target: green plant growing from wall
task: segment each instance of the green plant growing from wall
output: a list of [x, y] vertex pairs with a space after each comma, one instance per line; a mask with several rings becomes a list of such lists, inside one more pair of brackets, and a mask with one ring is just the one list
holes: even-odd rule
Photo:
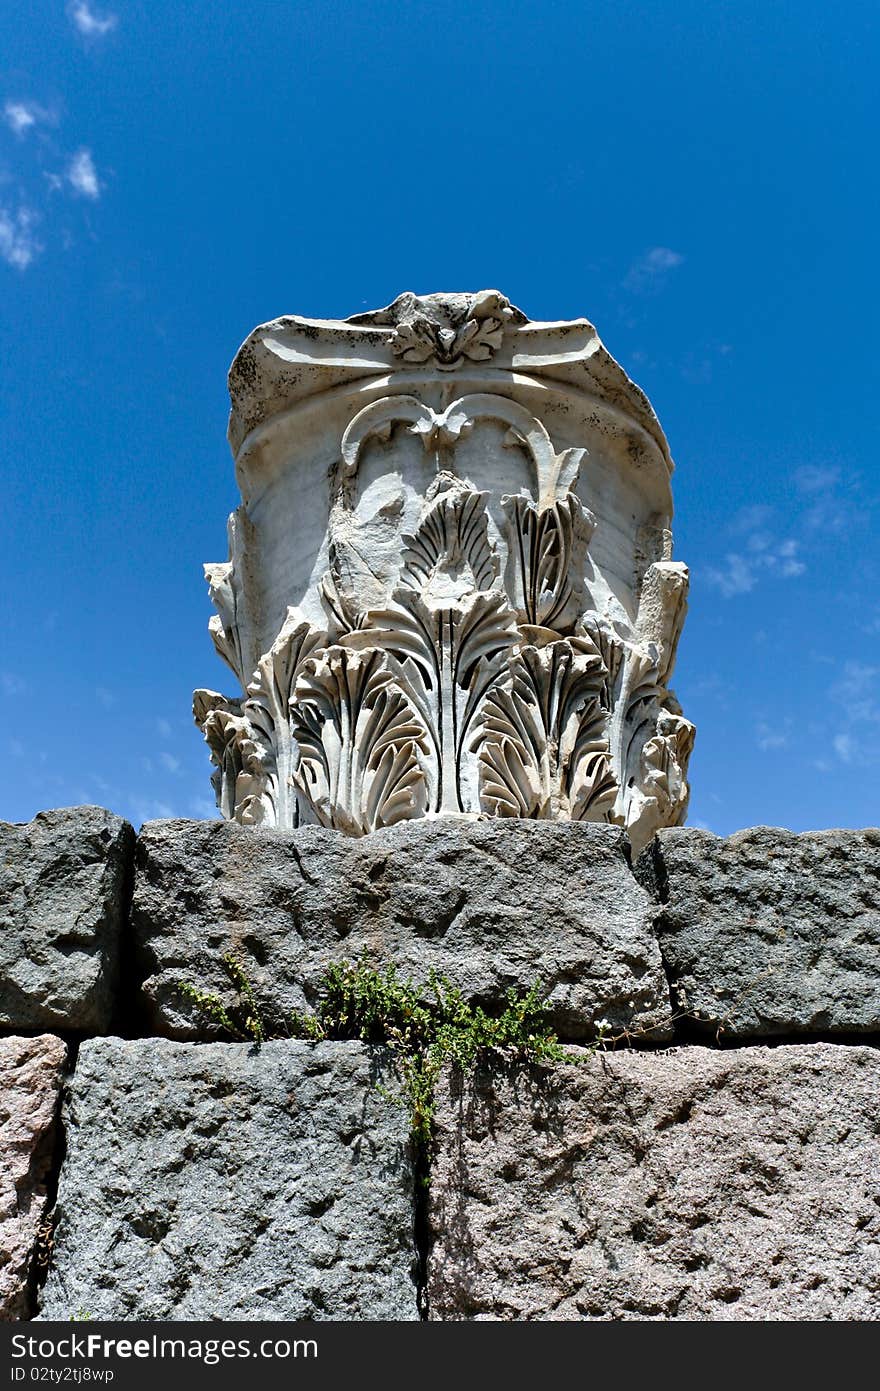
[[384, 1045], [392, 1051], [401, 1086], [399, 1094], [384, 1093], [407, 1106], [414, 1138], [420, 1146], [429, 1141], [434, 1113], [436, 1083], [446, 1063], [464, 1072], [487, 1050], [502, 1050], [509, 1059], [524, 1063], [554, 1064], [568, 1057], [548, 1024], [540, 984], [526, 991], [509, 989], [505, 1007], [494, 1016], [464, 1000], [459, 990], [437, 972], [431, 971], [426, 990], [399, 978], [393, 965], [380, 970], [367, 963], [342, 961], [329, 966], [320, 983], [315, 1013], [292, 1012], [280, 1028], [268, 1025], [243, 966], [233, 955], [226, 955], [223, 963], [237, 992], [238, 1000], [227, 1007], [218, 997], [181, 981], [180, 990], [211, 1023], [233, 1038], [261, 1043], [268, 1038], [295, 1037], [312, 1040], [353, 1040]]

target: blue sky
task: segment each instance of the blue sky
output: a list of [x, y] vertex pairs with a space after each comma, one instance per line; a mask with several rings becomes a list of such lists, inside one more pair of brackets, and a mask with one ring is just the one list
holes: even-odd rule
[[4, 534], [0, 557], [0, 819], [25, 820], [41, 808], [93, 800], [133, 818], [212, 814], [208, 757], [189, 713], [192, 688], [234, 686], [210, 648], [201, 562], [225, 559], [225, 516], [238, 501], [225, 437], [227, 364], [253, 325], [286, 312], [338, 317], [387, 303], [402, 290], [499, 288], [535, 319], [586, 316], [654, 403], [675, 457], [676, 555], [692, 566], [692, 595], [674, 685], [697, 730], [690, 820], [723, 834], [759, 822], [801, 829], [880, 823], [880, 467], [878, 463], [878, 16], [872, 3], [655, 3], [499, 0], [487, 3], [276, 2], [31, 0], [3, 6], [0, 18], [0, 450]]

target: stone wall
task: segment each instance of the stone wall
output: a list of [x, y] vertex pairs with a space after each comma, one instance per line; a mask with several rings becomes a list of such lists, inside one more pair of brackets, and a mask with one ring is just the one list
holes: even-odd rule
[[[880, 1317], [880, 830], [795, 833], [760, 827], [723, 839], [692, 829], [664, 830], [633, 867], [618, 827], [509, 820], [405, 823], [354, 841], [316, 826], [288, 832], [219, 822], [159, 821], [134, 831], [105, 810], [85, 807], [45, 813], [26, 826], [0, 825], [0, 1174], [0, 1306], [3, 1318], [330, 1319], [874, 1319]], [[243, 961], [266, 1016], [314, 1006], [320, 975], [331, 961], [368, 958], [420, 983], [436, 968], [485, 1008], [502, 1005], [508, 987], [542, 981], [568, 1060], [547, 1068], [515, 1066], [501, 1058], [440, 1081], [431, 1154], [415, 1152], [386, 1049], [357, 1043], [224, 1042], [180, 987], [184, 982], [233, 1000], [222, 958], [230, 951]], [[633, 1045], [610, 1052], [590, 1048], [603, 1019]]]

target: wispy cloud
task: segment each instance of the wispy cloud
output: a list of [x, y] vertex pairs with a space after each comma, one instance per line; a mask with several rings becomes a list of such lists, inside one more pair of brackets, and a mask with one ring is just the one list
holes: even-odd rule
[[15, 211], [0, 206], [0, 257], [16, 270], [24, 271], [40, 253], [43, 248], [36, 235], [35, 228], [39, 219], [33, 209], [23, 205]]
[[741, 539], [737, 550], [731, 550], [725, 555], [723, 565], [709, 568], [706, 572], [707, 581], [721, 591], [723, 597], [729, 598], [751, 592], [762, 577], [769, 575], [786, 579], [795, 578], [806, 572], [806, 565], [799, 557], [800, 541], [791, 537], [780, 538], [769, 528], [773, 518], [773, 509], [763, 504], [742, 508], [729, 523], [728, 531]]
[[850, 722], [867, 723], [880, 723], [880, 668], [852, 659], [844, 664], [841, 675], [832, 687], [830, 693], [833, 701], [844, 708]]
[[175, 774], [180, 771], [180, 761], [177, 757], [164, 750], [159, 753], [159, 760], [163, 767], [170, 773]]
[[50, 122], [52, 118], [49, 112], [35, 102], [16, 100], [8, 100], [5, 104], [3, 112], [4, 121], [16, 135], [23, 136], [36, 125]]
[[780, 749], [786, 747], [789, 741], [787, 732], [779, 727], [774, 727], [764, 720], [757, 724], [756, 735], [757, 747], [762, 751], [768, 751]]
[[852, 527], [863, 524], [870, 510], [870, 501], [859, 495], [859, 481], [857, 476], [844, 479], [840, 467], [820, 465], [807, 465], [795, 470], [795, 484], [808, 507], [802, 518], [804, 529], [812, 534], [842, 535]]
[[757, 576], [754, 568], [745, 557], [736, 553], [729, 553], [725, 556], [723, 568], [712, 567], [707, 570], [706, 575], [708, 582], [719, 589], [725, 598], [731, 598], [751, 591], [757, 582]]
[[719, 590], [725, 599], [752, 592], [762, 575], [770, 574], [787, 579], [797, 577], [805, 573], [806, 564], [798, 558], [799, 542], [789, 538], [779, 542], [764, 534], [751, 538], [748, 553], [728, 552], [721, 567], [710, 567], [706, 572], [707, 581]]
[[102, 686], [95, 687], [95, 695], [102, 706], [106, 709], [112, 708], [116, 702], [116, 697], [114, 693], [108, 689]]
[[737, 535], [749, 535], [767, 526], [773, 517], [773, 508], [766, 504], [752, 504], [739, 509], [733, 516], [728, 525], [728, 532]]
[[854, 742], [852, 736], [846, 733], [842, 733], [834, 736], [832, 743], [834, 751], [843, 762], [848, 763], [852, 760], [854, 749]]
[[70, 185], [77, 194], [95, 200], [99, 197], [101, 188], [91, 152], [83, 146], [71, 159], [67, 169], [67, 179]]
[[9, 671], [2, 671], [0, 674], [0, 688], [5, 696], [12, 698], [22, 694], [27, 690], [27, 684], [17, 673]]
[[68, 7], [68, 13], [72, 22], [81, 35], [89, 39], [102, 38], [116, 27], [118, 20], [116, 15], [112, 13], [102, 15], [97, 12], [84, 0], [74, 0]]
[[880, 668], [857, 660], [844, 662], [840, 675], [829, 689], [829, 697], [836, 710], [835, 718], [836, 732], [831, 739], [831, 747], [839, 762], [848, 765], [856, 761], [874, 763], [880, 760]]
[[167, 739], [171, 737], [172, 731], [172, 727], [170, 721], [163, 717], [159, 717], [156, 721], [156, 729], [161, 739]]
[[827, 467], [812, 465], [806, 465], [797, 469], [795, 473], [795, 481], [798, 488], [801, 492], [809, 494], [828, 490], [836, 485], [840, 478], [840, 470], [835, 467]]
[[624, 288], [634, 294], [643, 294], [656, 292], [664, 286], [670, 273], [683, 263], [684, 256], [668, 247], [656, 246], [647, 251], [630, 266], [623, 282]]

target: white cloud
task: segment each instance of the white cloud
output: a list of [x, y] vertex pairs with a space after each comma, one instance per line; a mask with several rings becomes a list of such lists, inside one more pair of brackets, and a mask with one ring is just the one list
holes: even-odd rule
[[216, 819], [221, 815], [213, 799], [203, 796], [192, 798], [188, 809], [191, 815], [199, 819]]
[[850, 721], [873, 723], [880, 722], [880, 705], [877, 679], [880, 674], [880, 668], [857, 661], [847, 661], [843, 667], [841, 676], [831, 689], [830, 694], [834, 700], [845, 708]]
[[739, 509], [731, 519], [728, 529], [733, 535], [750, 534], [762, 528], [766, 527], [773, 515], [773, 508], [765, 504], [754, 504]]
[[662, 288], [670, 272], [679, 267], [684, 261], [683, 255], [667, 247], [655, 246], [646, 252], [631, 265], [623, 282], [625, 288], [636, 294], [653, 292]]
[[10, 100], [5, 103], [3, 115], [6, 123], [15, 134], [21, 136], [39, 123], [44, 123], [50, 120], [50, 114], [36, 103], [24, 101]]
[[854, 750], [854, 746], [852, 737], [844, 732], [834, 737], [832, 743], [835, 752], [842, 761], [848, 763], [851, 761]]
[[98, 700], [105, 709], [111, 708], [116, 702], [116, 698], [113, 692], [102, 686], [95, 687], [95, 695]]
[[839, 482], [840, 471], [837, 467], [833, 468], [810, 465], [806, 465], [796, 470], [795, 481], [799, 489], [805, 493], [813, 493], [830, 490]]
[[807, 566], [797, 558], [799, 543], [792, 539], [786, 539], [779, 544], [775, 554], [769, 556], [770, 568], [778, 568], [783, 577], [797, 577], [804, 573]]
[[755, 586], [757, 580], [752, 560], [736, 553], [728, 553], [725, 557], [724, 568], [720, 569], [713, 567], [707, 570], [708, 582], [720, 589], [723, 597], [728, 598], [750, 592]]
[[172, 731], [171, 723], [165, 717], [161, 717], [156, 720], [156, 726], [159, 736], [164, 739], [170, 738]]
[[76, 193], [91, 199], [98, 199], [101, 188], [91, 153], [85, 146], [73, 156], [68, 166], [67, 177], [69, 183]]
[[[791, 538], [779, 540], [770, 532], [758, 530], [745, 537], [746, 553], [730, 552], [725, 556], [723, 567], [710, 567], [706, 572], [709, 583], [718, 588], [726, 599], [752, 591], [764, 573], [784, 578], [795, 578], [806, 572], [806, 565], [798, 558], [799, 542]], [[763, 509], [755, 508], [752, 513], [763, 521]], [[744, 530], [737, 521], [730, 529], [736, 531]]]
[[848, 479], [846, 484], [842, 481], [840, 468], [809, 465], [799, 468], [795, 473], [795, 482], [799, 490], [810, 504], [803, 517], [803, 526], [807, 532], [828, 535], [842, 535], [865, 520], [864, 510], [853, 497], [853, 479]]
[[765, 751], [783, 748], [788, 745], [788, 735], [779, 729], [775, 729], [766, 722], [762, 721], [758, 724], [756, 732], [757, 745], [760, 750]]
[[0, 257], [10, 265], [19, 270], [25, 270], [43, 249], [35, 234], [34, 229], [38, 220], [37, 215], [32, 209], [21, 205], [15, 213], [0, 206]]
[[3, 670], [0, 674], [0, 689], [2, 689], [3, 694], [9, 697], [14, 697], [24, 693], [27, 688], [27, 684], [17, 673]]
[[833, 750], [842, 763], [876, 764], [880, 757], [880, 668], [854, 659], [844, 663], [838, 680], [830, 687], [829, 696], [838, 709], [835, 713], [835, 723], [837, 730], [831, 741]]
[[172, 773], [177, 773], [180, 768], [180, 760], [168, 752], [163, 750], [159, 755], [159, 759], [163, 767], [168, 771]]
[[102, 37], [111, 31], [118, 23], [116, 14], [98, 15], [85, 0], [75, 0], [68, 7], [68, 13], [74, 25], [82, 35], [88, 38], [97, 38]]

